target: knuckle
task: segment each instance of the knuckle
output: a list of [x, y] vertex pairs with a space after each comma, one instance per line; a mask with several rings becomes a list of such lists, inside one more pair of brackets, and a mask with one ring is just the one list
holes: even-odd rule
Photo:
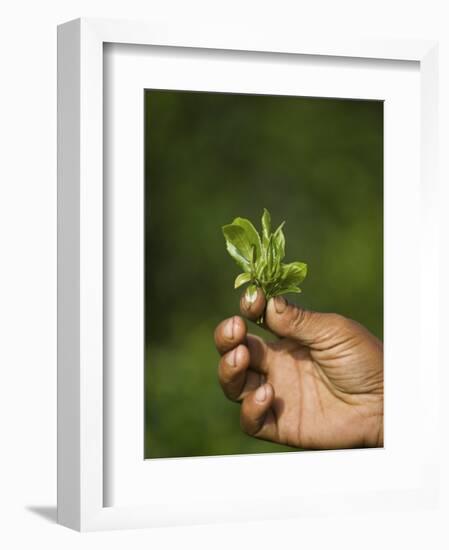
[[303, 327], [308, 319], [308, 313], [307, 311], [292, 305], [289, 305], [288, 318], [289, 323], [292, 329], [299, 329]]
[[329, 316], [328, 319], [330, 321], [334, 324], [344, 324], [347, 319], [342, 315], [337, 313], [329, 313], [328, 316]]
[[353, 321], [350, 319], [340, 314], [336, 313], [330, 313], [328, 318], [328, 322], [339, 329], [344, 329], [348, 330], [352, 328], [353, 326]]

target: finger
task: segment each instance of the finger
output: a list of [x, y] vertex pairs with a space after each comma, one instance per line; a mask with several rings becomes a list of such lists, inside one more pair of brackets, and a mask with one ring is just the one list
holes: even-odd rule
[[264, 382], [264, 378], [262, 374], [248, 369], [250, 362], [250, 356], [248, 348], [243, 345], [239, 345], [238, 347], [223, 355], [220, 361], [218, 371], [219, 381], [225, 395], [232, 401], [240, 401], [251, 391], [255, 390]]
[[237, 316], [234, 316], [229, 319], [222, 321], [215, 330], [214, 336], [216, 347], [220, 354], [224, 354], [234, 348], [245, 340], [246, 334], [246, 325], [243, 319]]
[[256, 335], [248, 334], [246, 338], [246, 345], [249, 351], [250, 363], [251, 368], [259, 372], [264, 373], [268, 373], [271, 357], [271, 351], [264, 340]]
[[245, 397], [242, 403], [240, 420], [243, 431], [249, 435], [259, 438], [277, 442], [277, 427], [272, 407], [274, 399], [274, 390], [270, 383], [266, 383]]
[[295, 339], [306, 345], [312, 345], [321, 339], [325, 333], [329, 324], [325, 321], [329, 314], [322, 314], [306, 310], [295, 305], [289, 304], [282, 296], [278, 296], [269, 300], [265, 314], [265, 325], [274, 333], [280, 337], [286, 337]]
[[219, 381], [225, 395], [230, 399], [236, 401], [241, 394], [246, 381], [247, 370], [250, 358], [248, 348], [240, 344], [237, 348], [235, 348], [222, 356], [220, 360], [218, 372]]
[[246, 290], [242, 295], [240, 301], [240, 306], [241, 314], [245, 317], [250, 320], [255, 321], [260, 318], [264, 311], [266, 305], [266, 301], [265, 296], [262, 290], [258, 287], [257, 292], [253, 293], [248, 293]]

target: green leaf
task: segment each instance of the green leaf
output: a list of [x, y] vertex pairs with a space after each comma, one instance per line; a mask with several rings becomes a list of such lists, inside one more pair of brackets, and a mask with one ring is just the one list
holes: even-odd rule
[[251, 281], [251, 273], [242, 273], [236, 277], [234, 284], [234, 289], [236, 289], [248, 282]]
[[255, 267], [257, 262], [257, 256], [256, 247], [253, 243], [251, 246], [251, 259], [252, 269], [254, 270]]
[[279, 259], [282, 260], [285, 256], [285, 237], [283, 231], [283, 226], [285, 225], [285, 221], [280, 225], [275, 232], [273, 237]]
[[285, 221], [272, 234], [271, 227], [271, 215], [265, 208], [262, 216], [262, 232], [260, 236], [250, 221], [244, 218], [235, 218], [231, 224], [223, 226], [223, 231], [226, 241], [227, 250], [244, 272], [237, 276], [233, 287], [238, 288], [246, 283], [250, 283], [246, 291], [246, 297], [250, 302], [256, 300], [258, 288], [263, 291], [267, 299], [271, 297], [289, 293], [301, 293], [299, 285], [307, 275], [307, 264], [300, 262], [294, 262], [287, 264], [282, 263], [285, 253], [286, 243], [283, 230]]
[[265, 257], [261, 257], [257, 265], [256, 272], [256, 277], [259, 281], [265, 278], [265, 274], [267, 273], [267, 262]]
[[271, 274], [273, 266], [275, 260], [274, 256], [275, 254], [275, 250], [273, 242], [273, 238], [271, 234], [269, 240], [267, 247], [266, 256], [266, 262], [267, 266], [268, 276], [271, 276]]
[[296, 286], [292, 286], [290, 287], [283, 287], [277, 290], [273, 295], [273, 296], [277, 296], [289, 293], [300, 293], [302, 292], [300, 288]]
[[252, 223], [247, 219], [238, 217], [233, 220], [232, 225], [236, 225], [242, 227], [244, 230], [248, 241], [251, 245], [255, 247], [255, 257], [254, 261], [257, 261], [261, 254], [261, 242], [260, 237], [257, 231]]
[[272, 278], [276, 281], [279, 279], [282, 273], [282, 267], [281, 256], [280, 256], [278, 251], [274, 239], [273, 242], [273, 246], [275, 254], [274, 253], [275, 263], [272, 272]]
[[263, 280], [273, 282], [277, 279], [281, 272], [281, 263], [276, 246], [273, 233], [270, 237], [266, 250], [266, 256], [265, 267], [263, 271]]
[[307, 264], [300, 262], [294, 262], [292, 263], [283, 265], [282, 268], [281, 284], [286, 287], [295, 286], [301, 283], [305, 278], [307, 274]]
[[262, 227], [262, 242], [264, 246], [267, 246], [269, 239], [271, 235], [271, 216], [268, 210], [264, 208], [264, 210], [261, 221]]
[[244, 272], [251, 272], [251, 268], [252, 250], [251, 245], [247, 239], [246, 232], [240, 225], [229, 224], [222, 227], [222, 230], [226, 241], [226, 245], [228, 252], [234, 259]]

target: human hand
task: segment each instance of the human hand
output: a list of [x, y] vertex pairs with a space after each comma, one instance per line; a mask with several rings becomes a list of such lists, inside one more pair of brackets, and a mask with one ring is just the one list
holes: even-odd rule
[[240, 305], [242, 316], [252, 320], [258, 319], [266, 308], [264, 321], [265, 327], [280, 338], [274, 342], [267, 342], [256, 336], [247, 333], [246, 322], [237, 315], [220, 323], [215, 330], [215, 344], [221, 356], [218, 370], [219, 380], [225, 395], [230, 399], [241, 403], [241, 427], [246, 433], [257, 438], [305, 449], [332, 449], [383, 446], [383, 344], [363, 326], [352, 320], [336, 314], [311, 312], [290, 304], [282, 297], [271, 298], [267, 305], [263, 293], [260, 289], [253, 302], [249, 304], [244, 293]]

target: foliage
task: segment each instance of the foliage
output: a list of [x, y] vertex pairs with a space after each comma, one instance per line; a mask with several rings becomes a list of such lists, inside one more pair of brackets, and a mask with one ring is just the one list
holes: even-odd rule
[[286, 263], [281, 262], [285, 256], [285, 237], [283, 231], [284, 222], [272, 233], [271, 228], [271, 216], [268, 210], [264, 209], [261, 221], [262, 229], [261, 236], [248, 219], [238, 217], [234, 219], [232, 223], [222, 227], [228, 252], [244, 272], [235, 278], [234, 288], [238, 288], [247, 283], [251, 283], [247, 290], [247, 295], [250, 302], [258, 287], [262, 289], [267, 300], [272, 297], [288, 293], [301, 293], [299, 285], [307, 275], [307, 264], [300, 262]]

